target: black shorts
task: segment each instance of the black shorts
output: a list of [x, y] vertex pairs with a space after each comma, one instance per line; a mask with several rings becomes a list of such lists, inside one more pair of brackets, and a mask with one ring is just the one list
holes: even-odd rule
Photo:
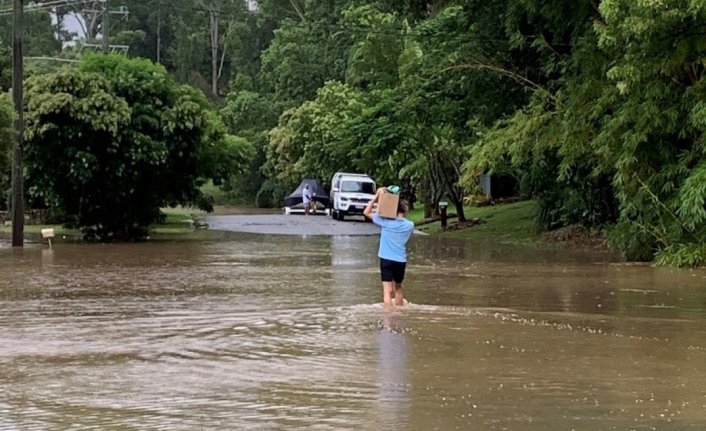
[[381, 280], [384, 282], [391, 282], [402, 283], [404, 279], [406, 266], [406, 262], [399, 262], [386, 259], [380, 257], [380, 262]]

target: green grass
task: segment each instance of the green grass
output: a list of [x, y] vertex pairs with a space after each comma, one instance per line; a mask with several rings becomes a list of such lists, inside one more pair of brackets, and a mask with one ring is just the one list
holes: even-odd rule
[[[517, 203], [482, 207], [465, 207], [467, 219], [478, 217], [485, 222], [481, 224], [459, 230], [443, 231], [439, 221], [419, 226], [418, 229], [426, 233], [458, 238], [485, 239], [506, 242], [530, 242], [537, 239], [537, 234], [533, 222], [537, 204], [533, 201], [526, 201]], [[178, 208], [162, 208], [166, 216], [165, 222], [151, 226], [150, 235], [176, 235], [193, 234], [192, 224], [194, 217], [205, 213], [193, 208]], [[54, 228], [57, 236], [81, 236], [80, 231], [72, 229], [67, 229], [60, 225], [25, 225], [25, 232], [29, 234], [39, 234], [42, 228]], [[416, 223], [423, 221], [423, 208], [418, 208], [408, 213], [408, 218]], [[0, 226], [0, 233], [11, 233], [11, 225]], [[449, 226], [456, 224], [458, 219], [449, 219]]]
[[[168, 235], [185, 234], [193, 232], [192, 226], [194, 215], [204, 214], [199, 210], [191, 208], [180, 208], [165, 208], [161, 210], [166, 214], [166, 219], [164, 223], [156, 223], [150, 227], [150, 234], [161, 235]], [[24, 232], [31, 235], [40, 234], [42, 229], [53, 228], [56, 236], [62, 236], [81, 237], [81, 232], [77, 229], [69, 229], [64, 227], [60, 224], [42, 225], [25, 224], [24, 228]], [[12, 226], [8, 221], [4, 226], [0, 226], [0, 233], [12, 233]]]
[[214, 206], [243, 206], [244, 204], [243, 200], [238, 198], [231, 195], [220, 187], [214, 185], [212, 181], [209, 181], [201, 187], [201, 191], [203, 194], [212, 198]]
[[159, 235], [170, 235], [191, 233], [193, 231], [194, 215], [204, 214], [201, 210], [190, 208], [176, 207], [178, 208], [163, 208], [162, 211], [166, 216], [164, 223], [159, 223], [153, 224], [150, 228], [150, 234]]
[[[458, 238], [489, 239], [507, 242], [528, 242], [534, 240], [537, 236], [534, 224], [534, 216], [536, 212], [536, 204], [533, 200], [516, 203], [482, 207], [464, 207], [467, 220], [477, 217], [486, 222], [481, 224], [459, 230], [443, 231], [440, 222], [436, 222], [419, 226], [418, 229], [429, 234], [436, 234]], [[423, 208], [412, 210], [407, 217], [416, 223], [423, 221]], [[449, 219], [449, 226], [456, 224], [458, 219]]]
[[[55, 235], [65, 235], [69, 236], [80, 235], [80, 231], [75, 229], [68, 229], [59, 224], [48, 225], [31, 225], [25, 224], [24, 228], [24, 232], [28, 234], [40, 234], [42, 229], [53, 228], [55, 231]], [[0, 226], [0, 233], [12, 233], [12, 228], [11, 223], [7, 222], [4, 226]]]

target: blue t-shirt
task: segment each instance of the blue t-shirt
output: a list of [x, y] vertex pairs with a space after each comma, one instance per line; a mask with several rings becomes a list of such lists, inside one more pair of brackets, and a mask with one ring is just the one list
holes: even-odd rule
[[381, 232], [379, 250], [378, 256], [381, 258], [398, 262], [406, 262], [406, 245], [414, 229], [414, 223], [404, 218], [389, 219], [381, 217], [377, 214], [373, 214], [372, 221], [381, 227]]

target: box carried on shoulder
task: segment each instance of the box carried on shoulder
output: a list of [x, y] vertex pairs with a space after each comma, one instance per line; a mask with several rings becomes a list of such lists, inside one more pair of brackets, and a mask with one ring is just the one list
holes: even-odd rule
[[377, 204], [377, 212], [379, 216], [386, 218], [396, 218], [397, 216], [399, 199], [400, 199], [399, 195], [387, 192], [385, 192], [380, 194]]

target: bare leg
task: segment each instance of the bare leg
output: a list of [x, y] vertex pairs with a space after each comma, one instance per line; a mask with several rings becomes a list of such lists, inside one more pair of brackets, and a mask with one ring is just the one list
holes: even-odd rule
[[394, 286], [394, 295], [395, 305], [403, 305], [403, 299], [404, 301], [402, 290], [402, 284], [400, 283], [396, 283], [395, 281]]
[[391, 298], [392, 292], [394, 288], [394, 283], [392, 282], [383, 282], [383, 303], [385, 307], [390, 307], [392, 304], [392, 300]]

